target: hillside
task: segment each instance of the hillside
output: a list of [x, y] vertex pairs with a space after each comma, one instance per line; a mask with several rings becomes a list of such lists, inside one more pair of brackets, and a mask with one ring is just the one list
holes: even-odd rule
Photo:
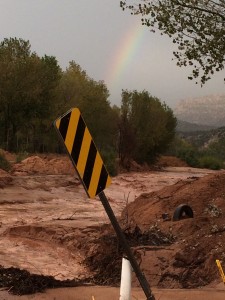
[[179, 132], [191, 132], [208, 131], [216, 128], [215, 126], [211, 126], [205, 125], [196, 124], [184, 121], [178, 119], [177, 122], [176, 131]]
[[205, 147], [211, 143], [216, 142], [221, 142], [225, 137], [225, 127], [221, 127], [219, 128], [218, 128], [206, 131], [202, 130], [197, 131], [178, 131], [178, 135], [180, 136], [191, 143], [192, 144], [198, 147]]
[[221, 95], [214, 95], [184, 100], [178, 103], [174, 110], [175, 116], [180, 120], [200, 125], [205, 125], [209, 126], [220, 127], [225, 126], [225, 94]]

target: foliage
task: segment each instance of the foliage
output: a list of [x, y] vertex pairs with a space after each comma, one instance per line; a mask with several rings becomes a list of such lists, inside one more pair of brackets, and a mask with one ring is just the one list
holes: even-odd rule
[[55, 57], [45, 55], [41, 57], [30, 50], [30, 43], [21, 39], [12, 38], [3, 40], [0, 44], [0, 124], [1, 128], [0, 135], [0, 146], [4, 149], [18, 153], [17, 161], [23, 159], [23, 154], [31, 152], [62, 152], [63, 148], [52, 125], [54, 119], [73, 107], [79, 107], [97, 146], [111, 175], [116, 175], [117, 169], [118, 151], [121, 161], [133, 159], [141, 163], [154, 161], [157, 155], [166, 149], [174, 136], [176, 120], [171, 109], [158, 99], [149, 95], [147, 91], [135, 92], [122, 91], [122, 107], [111, 107], [108, 100], [109, 92], [103, 81], [96, 81], [89, 77], [86, 72], [72, 60], [65, 71], [61, 70]]
[[[86, 123], [101, 154], [104, 153], [108, 159], [110, 156], [113, 161], [114, 159], [111, 154], [116, 152], [117, 135], [118, 111], [110, 106], [110, 104], [108, 100], [109, 94], [107, 87], [102, 81], [97, 82], [90, 78], [87, 74], [79, 65], [72, 61], [69, 66], [63, 74], [58, 87], [58, 92], [59, 98], [58, 109], [59, 113], [67, 110], [72, 107], [77, 107], [80, 109]], [[105, 153], [110, 153], [109, 155]]]
[[199, 157], [198, 163], [198, 167], [202, 168], [206, 168], [214, 170], [218, 170], [224, 168], [224, 164], [222, 160], [218, 158], [212, 156], [204, 155], [201, 157]]
[[150, 163], [154, 161], [159, 153], [162, 153], [166, 149], [173, 138], [175, 133], [176, 120], [171, 109], [157, 98], [152, 96], [146, 91], [139, 92], [135, 91], [131, 92], [123, 90], [122, 95], [122, 99], [121, 114], [119, 126], [120, 133], [119, 148], [119, 154], [123, 165], [128, 163], [132, 158], [139, 163], [143, 163], [145, 162]]
[[109, 147], [108, 150], [105, 148], [101, 150], [101, 155], [105, 165], [107, 169], [107, 170], [111, 176], [116, 176], [118, 174], [117, 161], [116, 163], [117, 155], [116, 150], [111, 147]]
[[92, 79], [74, 62], [70, 62], [69, 66], [64, 73], [59, 67], [57, 60], [51, 56], [38, 57], [37, 53], [32, 53], [30, 49], [30, 43], [21, 39], [12, 38], [4, 39], [0, 44], [0, 123], [1, 127], [0, 138], [0, 143], [2, 147], [8, 150], [18, 152], [42, 152], [53, 151], [59, 150], [57, 137], [52, 126], [52, 121], [58, 116], [70, 108], [76, 106], [80, 108], [99, 148], [111, 146], [111, 152], [115, 147], [115, 142], [117, 127], [117, 115], [110, 105], [107, 99], [109, 95], [107, 88], [103, 82], [97, 82]]
[[11, 166], [9, 162], [5, 157], [3, 153], [0, 152], [0, 169], [2, 169], [6, 171], [9, 171], [11, 168]]
[[215, 151], [212, 151], [213, 147], [212, 145], [208, 148], [203, 149], [199, 147], [197, 147], [186, 140], [178, 137], [177, 135], [171, 145], [168, 154], [176, 156], [185, 161], [189, 166], [194, 167], [206, 168], [216, 170], [223, 168], [224, 168], [224, 162], [223, 164], [224, 159], [220, 154]]
[[218, 157], [220, 159], [224, 161], [225, 161], [225, 137], [223, 137], [214, 142], [212, 142], [208, 145], [207, 152], [209, 155]]
[[193, 167], [197, 167], [198, 165], [198, 151], [193, 146], [189, 144], [184, 142], [183, 144], [178, 151], [177, 156], [183, 160], [189, 165]]
[[24, 152], [19, 152], [16, 157], [16, 163], [20, 163], [20, 162], [28, 157], [28, 153], [26, 151]]
[[131, 10], [133, 14], [139, 14], [143, 15], [142, 24], [148, 26], [154, 33], [158, 29], [162, 34], [166, 34], [171, 38], [174, 44], [177, 44], [178, 50], [173, 52], [178, 66], [185, 66], [189, 65], [193, 68], [192, 73], [188, 78], [191, 80], [200, 76], [202, 85], [209, 80], [214, 73], [223, 69], [225, 60], [225, 4], [224, 0], [175, 0], [158, 0], [154, 1], [144, 0], [127, 0], [119, 2], [122, 8]]
[[60, 77], [60, 69], [56, 60], [54, 57], [45, 56], [41, 58], [31, 51], [29, 41], [25, 41], [21, 39], [12, 38], [4, 39], [0, 44], [0, 124], [2, 129], [0, 137], [0, 140], [5, 149], [12, 151], [40, 151], [42, 147], [42, 137], [40, 137], [40, 132], [46, 132], [49, 128], [53, 105], [55, 98], [54, 90]]

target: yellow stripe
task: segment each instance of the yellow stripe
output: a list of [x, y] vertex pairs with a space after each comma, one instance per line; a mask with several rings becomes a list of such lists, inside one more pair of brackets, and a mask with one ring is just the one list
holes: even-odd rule
[[80, 113], [79, 110], [75, 109], [74, 108], [71, 112], [71, 114], [68, 128], [65, 140], [65, 144], [69, 153], [71, 154], [75, 137], [77, 129], [78, 122], [80, 117]]
[[81, 178], [83, 178], [85, 168], [87, 160], [90, 147], [91, 141], [92, 140], [91, 136], [87, 127], [86, 126], [85, 130], [82, 143], [80, 152], [77, 165], [77, 169]]
[[62, 119], [57, 119], [59, 120], [56, 120], [55, 124], [58, 129], [59, 129], [60, 124], [61, 120]]
[[111, 178], [112, 177], [108, 176], [106, 184], [106, 188], [107, 187], [111, 184]]
[[97, 152], [95, 161], [94, 165], [91, 179], [89, 187], [88, 192], [91, 198], [94, 197], [95, 197], [99, 181], [101, 171], [103, 163], [101, 158], [98, 152]]
[[217, 265], [219, 269], [223, 282], [225, 283], [225, 277], [221, 264], [219, 260], [216, 260]]

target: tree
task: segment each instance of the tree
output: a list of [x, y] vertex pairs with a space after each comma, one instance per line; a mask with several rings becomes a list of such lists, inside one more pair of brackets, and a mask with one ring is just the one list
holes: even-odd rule
[[130, 97], [131, 95], [132, 94], [127, 91], [122, 90], [122, 102], [120, 114], [119, 129], [119, 130], [118, 153], [121, 164], [123, 166], [128, 169], [129, 169], [129, 165], [134, 156], [134, 152], [136, 144], [135, 133], [133, 126], [132, 127], [130, 123], [132, 105]]
[[120, 132], [119, 153], [123, 165], [127, 166], [132, 158], [139, 163], [152, 163], [160, 153], [165, 151], [175, 135], [176, 119], [173, 114], [172, 110], [164, 103], [161, 103], [159, 99], [150, 95], [147, 91], [138, 92], [136, 91], [131, 92], [127, 91], [123, 91], [122, 94], [121, 117], [120, 126], [119, 124]]
[[110, 169], [109, 164], [113, 166], [116, 157], [117, 135], [118, 128], [117, 127], [118, 114], [116, 110], [111, 107], [108, 100], [109, 94], [107, 87], [103, 81], [96, 81], [89, 77], [87, 74], [79, 65], [72, 61], [69, 66], [63, 74], [58, 87], [58, 115], [59, 115], [72, 107], [78, 107], [83, 115], [89, 129], [98, 149], [101, 153], [111, 174], [116, 174], [112, 166]]
[[59, 100], [59, 109], [58, 107], [59, 114], [73, 107], [78, 107], [81, 111], [99, 149], [105, 146], [104, 145], [112, 143], [112, 137], [115, 133], [116, 129], [116, 116], [108, 101], [109, 93], [105, 84], [101, 81], [96, 81], [89, 77], [87, 74], [79, 65], [72, 61], [69, 66], [63, 74], [58, 88]]
[[90, 78], [89, 78], [87, 74], [75, 61], [71, 61], [66, 69], [63, 73], [58, 86], [57, 88], [58, 98], [57, 109], [59, 114], [63, 111], [65, 111], [69, 109], [73, 106], [78, 104], [83, 98], [86, 92], [87, 83], [88, 83]]
[[225, 56], [225, 0], [158, 0], [154, 1], [148, 0], [126, 0], [119, 2], [122, 8], [131, 10], [133, 14], [139, 14], [143, 15], [142, 24], [148, 26], [154, 33], [156, 28], [163, 34], [168, 35], [178, 47], [178, 50], [173, 52], [178, 66], [192, 66], [192, 73], [188, 78], [192, 80], [200, 77], [201, 85], [211, 78], [215, 71], [220, 71], [224, 68]]
[[54, 104], [55, 96], [54, 91], [60, 76], [60, 69], [56, 60], [54, 57], [48, 56], [41, 58], [35, 53], [32, 53], [30, 49], [30, 43], [21, 39], [13, 38], [5, 39], [0, 43], [0, 120], [1, 130], [0, 137], [1, 145], [6, 149], [12, 151], [30, 150], [31, 151], [40, 151], [40, 147], [43, 143], [41, 135], [44, 136], [46, 129], [51, 125], [50, 118]]
[[56, 104], [58, 98], [57, 89], [62, 72], [55, 57], [53, 56], [44, 55], [44, 57], [38, 58], [38, 68], [36, 65], [34, 72], [34, 77], [33, 88], [38, 86], [39, 91], [35, 98], [32, 102], [32, 106], [29, 110], [31, 113], [29, 124], [31, 131], [33, 149], [31, 148], [32, 151], [45, 152], [54, 150], [54, 147], [52, 147], [54, 139], [54, 135], [51, 134], [52, 126], [52, 122], [56, 116], [57, 108]]

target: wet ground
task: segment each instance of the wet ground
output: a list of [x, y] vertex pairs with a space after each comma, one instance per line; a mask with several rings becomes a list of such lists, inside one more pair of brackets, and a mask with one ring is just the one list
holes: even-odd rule
[[[84, 263], [87, 253], [95, 253], [96, 243], [99, 233], [99, 229], [102, 224], [109, 223], [109, 220], [98, 197], [91, 199], [87, 198], [83, 188], [71, 169], [66, 174], [61, 171], [66, 163], [55, 161], [48, 165], [47, 161], [37, 157], [34, 159], [17, 165], [9, 180], [3, 180], [4, 176], [0, 177], [1, 186], [0, 191], [0, 265], [6, 268], [12, 266], [19, 269], [25, 269], [32, 273], [47, 276], [52, 276], [57, 279], [64, 280], [70, 279], [81, 280], [88, 278], [92, 275], [89, 268]], [[113, 178], [112, 185], [104, 191], [115, 214], [119, 218], [123, 210], [139, 196], [154, 191], [159, 191], [163, 188], [179, 183], [186, 179], [191, 180], [213, 174], [217, 172], [204, 169], [197, 169], [186, 167], [166, 167], [158, 171], [148, 171], [123, 173]], [[118, 299], [119, 288], [82, 286], [74, 288], [51, 290], [46, 293], [20, 297], [21, 300], [26, 299], [79, 299], [83, 300]], [[161, 300], [166, 299], [220, 299], [224, 298], [224, 291], [223, 286], [219, 285], [219, 276], [214, 285], [218, 289], [188, 290], [175, 290], [171, 291], [165, 290], [159, 290], [154, 287], [156, 298]], [[160, 253], [154, 252], [155, 269], [159, 273], [160, 266], [159, 262], [163, 256], [169, 259], [171, 252], [175, 253], [180, 245], [174, 245], [169, 249], [162, 249]], [[133, 299], [146, 299], [140, 289], [134, 288]], [[11, 296], [3, 290], [0, 294], [0, 299], [18, 299], [15, 295]], [[148, 274], [148, 255], [142, 259], [142, 267]]]

